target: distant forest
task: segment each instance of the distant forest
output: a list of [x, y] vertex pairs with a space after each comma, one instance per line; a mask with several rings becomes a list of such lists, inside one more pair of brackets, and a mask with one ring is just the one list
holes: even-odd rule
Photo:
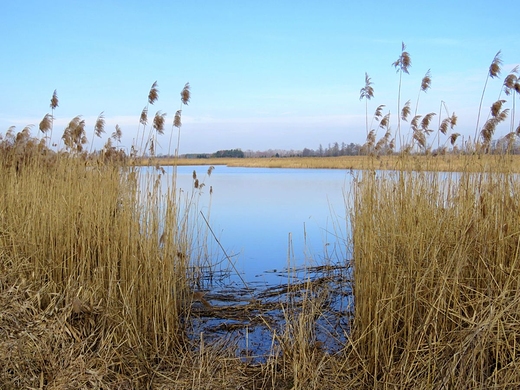
[[[222, 150], [212, 153], [200, 153], [186, 154], [181, 157], [187, 158], [267, 158], [290, 157], [326, 157], [349, 156], [354, 156], [375, 154], [380, 155], [396, 153], [386, 145], [378, 149], [368, 148], [366, 144], [362, 145], [353, 143], [348, 144], [335, 142], [324, 147], [320, 144], [317, 149], [304, 148], [303, 150], [293, 150], [271, 149], [263, 151], [255, 151], [249, 150], [243, 151], [239, 148], [234, 149]], [[508, 145], [502, 138], [498, 140], [493, 140], [490, 144], [489, 153], [496, 154], [501, 154], [506, 151], [512, 154], [520, 154], [520, 143], [515, 141], [512, 145]], [[455, 146], [449, 149], [440, 145], [440, 148], [423, 150], [409, 150], [410, 153], [439, 155], [464, 153], [465, 152]], [[162, 158], [168, 156], [158, 156]]]
[[243, 151], [239, 148], [226, 150], [220, 150], [214, 153], [197, 153], [183, 155], [187, 158], [227, 158], [231, 157], [236, 158], [263, 158], [290, 157], [330, 157], [354, 155], [360, 155], [365, 154], [361, 145], [352, 143], [349, 144], [336, 142], [325, 147], [320, 144], [316, 150], [305, 148], [302, 150], [293, 150], [271, 149], [264, 151], [255, 151], [249, 150]]

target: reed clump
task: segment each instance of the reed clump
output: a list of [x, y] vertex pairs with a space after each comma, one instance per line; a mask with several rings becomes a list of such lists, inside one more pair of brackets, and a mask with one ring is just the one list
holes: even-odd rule
[[130, 378], [133, 385], [149, 383], [156, 366], [177, 357], [185, 342], [184, 318], [189, 307], [188, 290], [189, 235], [180, 223], [175, 188], [162, 187], [159, 175], [142, 175], [133, 168], [120, 163], [65, 154], [46, 152], [38, 144], [27, 148], [25, 154], [13, 149], [5, 149], [0, 162], [0, 266], [1, 270], [0, 293], [1, 306], [0, 383], [9, 388], [46, 386], [52, 389], [62, 383], [84, 386], [91, 379], [99, 388], [108, 388], [108, 382], [117, 383], [117, 378]]
[[520, 223], [517, 212], [520, 208], [520, 184], [505, 162], [501, 170], [441, 174], [421, 171], [380, 172], [366, 171], [359, 176], [353, 191], [352, 221], [355, 282], [355, 313], [349, 355], [356, 363], [358, 380], [370, 387], [391, 383], [407, 388], [493, 388], [499, 386], [517, 386], [520, 382], [518, 338], [520, 334], [520, 245]]

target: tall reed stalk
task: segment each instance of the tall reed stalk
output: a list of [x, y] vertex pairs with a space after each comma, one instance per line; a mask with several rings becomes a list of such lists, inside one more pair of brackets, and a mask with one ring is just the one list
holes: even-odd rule
[[403, 140], [401, 134], [401, 119], [400, 115], [401, 109], [401, 95], [402, 77], [403, 73], [409, 74], [408, 70], [411, 65], [411, 58], [409, 54], [406, 50], [406, 45], [402, 41], [402, 49], [401, 54], [397, 60], [392, 64], [396, 70], [399, 74], [398, 100], [397, 103], [397, 118], [398, 122], [396, 135], [399, 142], [400, 149], [403, 145]]
[[376, 387], [384, 383], [398, 383], [402, 386], [461, 388], [491, 387], [520, 380], [516, 358], [520, 352], [515, 340], [520, 331], [520, 252], [520, 225], [514, 210], [520, 210], [520, 186], [508, 169], [506, 160], [501, 173], [486, 170], [479, 173], [445, 174], [405, 171], [393, 173], [366, 171], [360, 176], [354, 189], [352, 219], [354, 249], [355, 295], [355, 316], [352, 334], [357, 354], [361, 359], [368, 387]]

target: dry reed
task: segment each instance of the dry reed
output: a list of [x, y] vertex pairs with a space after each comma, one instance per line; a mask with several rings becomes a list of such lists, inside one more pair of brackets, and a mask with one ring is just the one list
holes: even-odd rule
[[354, 188], [352, 214], [355, 281], [355, 316], [349, 357], [359, 365], [357, 375], [362, 375], [362, 381], [372, 387], [393, 383], [405, 388], [490, 388], [500, 386], [514, 386], [520, 383], [517, 340], [520, 333], [520, 297], [519, 293], [520, 267], [519, 245], [520, 241], [520, 224], [517, 217], [520, 187], [515, 175], [508, 172], [509, 164], [505, 163], [500, 173], [495, 171], [455, 174], [404, 171], [391, 173], [367, 171], [360, 176]]

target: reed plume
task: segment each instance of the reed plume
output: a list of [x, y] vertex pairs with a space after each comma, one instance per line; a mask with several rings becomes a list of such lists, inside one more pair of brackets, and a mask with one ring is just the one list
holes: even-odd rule
[[374, 96], [374, 90], [372, 86], [373, 84], [369, 76], [365, 71], [365, 85], [360, 91], [360, 100], [365, 99], [366, 121], [366, 127], [367, 137], [369, 132], [368, 121], [368, 100], [371, 100]]
[[168, 155], [170, 155], [171, 150], [171, 146], [174, 128], [175, 126], [178, 130], [177, 147], [175, 151], [175, 158], [178, 158], [180, 143], [180, 129], [182, 125], [181, 121], [182, 105], [186, 105], [190, 102], [191, 96], [191, 89], [190, 84], [188, 81], [184, 86], [180, 93], [181, 99], [180, 109], [176, 111], [173, 122], [172, 127], [172, 131], [170, 135], [170, 138], [168, 150]]
[[111, 138], [116, 141], [117, 141], [118, 145], [121, 140], [122, 135], [122, 131], [119, 125], [117, 124], [116, 123], [115, 130], [111, 135]]
[[482, 106], [485, 93], [489, 79], [492, 78], [498, 77], [501, 71], [502, 60], [501, 57], [501, 51], [498, 51], [489, 67], [480, 102], [477, 116], [477, 120], [474, 139], [474, 142], [477, 142], [477, 135], [478, 135], [480, 119]]
[[94, 135], [92, 139], [90, 151], [91, 152], [93, 147], [94, 141], [94, 136], [101, 138], [102, 134], [105, 133], [105, 121], [104, 112], [101, 112], [96, 120], [94, 128]]
[[45, 134], [50, 130], [52, 129], [52, 115], [50, 114], [46, 114], [39, 124], [39, 130], [44, 134]]
[[62, 138], [67, 149], [72, 152], [79, 153], [83, 151], [83, 145], [88, 142], [86, 137], [85, 128], [85, 120], [81, 119], [80, 115], [73, 118], [65, 129]]
[[[148, 116], [149, 104], [153, 105], [158, 99], [159, 93], [157, 81], [155, 81], [150, 88], [147, 101], [147, 105], [143, 109], [140, 116], [139, 124], [136, 137], [135, 142], [138, 142], [139, 136], [140, 127], [142, 126], [142, 133], [140, 147], [139, 149], [144, 153], [146, 149], [146, 146], [143, 151], [144, 138], [146, 131], [146, 127], [148, 123]], [[131, 149], [137, 154], [137, 146]], [[151, 134], [150, 134], [147, 140], [147, 144], [150, 138]]]
[[[406, 46], [404, 42], [402, 42], [402, 51], [399, 57], [392, 65], [396, 68], [396, 72], [399, 73], [399, 79], [398, 98], [397, 111], [399, 114], [401, 110], [400, 103], [401, 96], [402, 76], [403, 73], [409, 74], [409, 67], [411, 67], [411, 58], [409, 54], [406, 50]], [[401, 118], [398, 114], [397, 118], [398, 120], [397, 133], [397, 137], [400, 143], [401, 147], [403, 143], [401, 136]]]
[[415, 115], [417, 114], [419, 105], [419, 101], [421, 93], [422, 92], [427, 93], [427, 92], [431, 87], [431, 81], [432, 83], [431, 76], [431, 70], [429, 69], [426, 73], [424, 77], [422, 79], [420, 88], [417, 99], [415, 111]]
[[50, 139], [50, 144], [52, 144], [53, 121], [54, 121], [54, 111], [59, 105], [59, 100], [57, 94], [57, 90], [54, 90], [53, 94], [50, 101], [51, 115], [51, 119], [50, 136], [49, 141]]
[[515, 93], [520, 95], [520, 81], [517, 75], [519, 71], [519, 65], [515, 66], [504, 80], [503, 87], [504, 92], [507, 96], [511, 96], [512, 98], [511, 119], [510, 132], [520, 133], [520, 122], [516, 131], [514, 130], [516, 109], [516, 97]]

